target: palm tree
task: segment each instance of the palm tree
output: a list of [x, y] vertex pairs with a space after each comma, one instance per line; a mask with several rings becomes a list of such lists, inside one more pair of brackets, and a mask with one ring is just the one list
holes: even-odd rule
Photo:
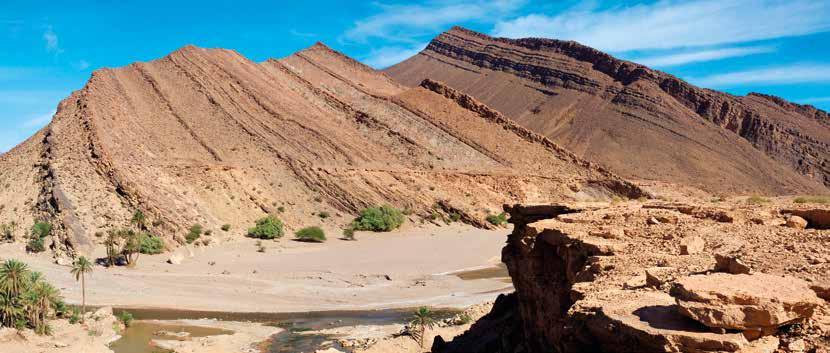
[[14, 326], [18, 319], [23, 313], [23, 308], [19, 304], [16, 298], [11, 297], [3, 293], [0, 297], [0, 316], [2, 319], [2, 326], [9, 327], [14, 327]]
[[0, 268], [0, 291], [13, 298], [18, 297], [26, 286], [27, 282], [30, 278], [28, 267], [25, 263], [12, 259], [5, 261]]
[[413, 337], [418, 340], [420, 346], [423, 347], [424, 345], [424, 337], [427, 329], [435, 326], [436, 322], [431, 311], [426, 307], [421, 307], [416, 310], [414, 315], [409, 325], [413, 327], [417, 330], [413, 333]]
[[107, 232], [107, 236], [104, 242], [106, 249], [107, 256], [109, 264], [109, 266], [116, 266], [116, 259], [118, 255], [118, 251], [117, 249], [119, 242], [119, 236], [117, 232], [111, 230]]
[[44, 281], [38, 280], [31, 287], [24, 295], [23, 300], [29, 316], [29, 321], [34, 327], [36, 332], [40, 334], [48, 334], [49, 328], [46, 320], [52, 316], [53, 309], [57, 303], [61, 298], [58, 290], [50, 284]]
[[145, 230], [146, 226], [146, 217], [141, 210], [136, 210], [131, 220], [131, 223], [135, 225], [138, 231], [140, 231]]
[[82, 286], [82, 315], [85, 315], [86, 312], [85, 307], [85, 275], [93, 271], [92, 264], [90, 261], [83, 256], [80, 256], [74, 263], [72, 267], [71, 272], [75, 277], [76, 281], [80, 281]]

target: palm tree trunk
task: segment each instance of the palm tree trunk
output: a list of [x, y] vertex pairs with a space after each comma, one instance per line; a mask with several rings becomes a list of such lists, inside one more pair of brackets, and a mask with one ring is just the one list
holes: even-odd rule
[[81, 275], [82, 291], [82, 318], [85, 317], [86, 312], [85, 305], [85, 277], [82, 273]]

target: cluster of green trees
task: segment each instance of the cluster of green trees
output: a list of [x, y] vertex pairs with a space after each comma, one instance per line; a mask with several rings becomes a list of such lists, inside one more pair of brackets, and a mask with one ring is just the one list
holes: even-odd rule
[[53, 317], [57, 314], [65, 312], [65, 306], [61, 298], [60, 291], [44, 280], [42, 273], [30, 271], [25, 263], [15, 260], [7, 260], [0, 267], [0, 322], [2, 326], [16, 328], [31, 328], [40, 334], [50, 334], [51, 330], [47, 320]]

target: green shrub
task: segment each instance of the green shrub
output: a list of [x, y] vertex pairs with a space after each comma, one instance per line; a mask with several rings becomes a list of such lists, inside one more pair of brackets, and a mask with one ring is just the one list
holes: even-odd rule
[[253, 238], [264, 239], [270, 239], [281, 238], [284, 234], [284, 225], [282, 221], [273, 216], [268, 216], [256, 221], [256, 226], [248, 230], [248, 236]]
[[280, 205], [277, 209], [278, 212], [280, 213], [284, 213], [285, 211], [285, 207], [281, 206]]
[[202, 226], [198, 224], [194, 224], [189, 230], [188, 234], [186, 235], [186, 239], [187, 243], [192, 243], [200, 237], [202, 233]]
[[507, 217], [506, 213], [503, 212], [497, 215], [492, 214], [487, 216], [486, 220], [493, 225], [497, 226], [501, 226], [507, 223]]
[[43, 238], [37, 237], [32, 237], [27, 244], [26, 249], [30, 252], [37, 253], [45, 251], [44, 240]]
[[41, 221], [42, 222], [37, 222], [33, 225], [32, 230], [32, 237], [45, 238], [51, 234], [52, 226], [50, 223]]
[[69, 319], [69, 323], [71, 324], [75, 324], [80, 322], [81, 320], [81, 314], [79, 309], [76, 308], [72, 310], [72, 314]]
[[230, 230], [231, 226], [230, 224], [224, 224], [221, 228], [221, 230], [226, 232]]
[[130, 313], [126, 311], [121, 311], [117, 316], [118, 320], [122, 323], [123, 323], [125, 327], [130, 327], [131, 324], [134, 319], [133, 315]]
[[758, 205], [770, 202], [769, 200], [763, 197], [759, 196], [750, 196], [746, 201], [748, 204], [753, 205]]
[[329, 212], [323, 211], [322, 211], [318, 213], [318, 215], [321, 219], [325, 219], [330, 217], [330, 216]]
[[301, 229], [294, 234], [298, 240], [312, 242], [324, 242], [326, 239], [324, 232], [320, 227], [312, 226], [314, 227], [308, 227]]
[[148, 234], [144, 234], [141, 238], [139, 246], [139, 252], [142, 254], [150, 254], [150, 255], [162, 253], [164, 249], [164, 245], [162, 240], [158, 237]]
[[460, 213], [454, 212], [450, 214], [450, 219], [452, 222], [456, 222], [460, 221], [461, 217]]
[[362, 211], [358, 218], [353, 221], [352, 226], [354, 230], [385, 232], [393, 230], [401, 226], [404, 221], [404, 216], [401, 211], [389, 206], [382, 206], [378, 207], [367, 208]]
[[830, 196], [801, 196], [803, 197], [798, 197], [794, 199], [794, 203], [802, 204], [806, 203], [825, 204], [830, 204]]
[[355, 235], [355, 229], [350, 226], [348, 227], [343, 229], [343, 239], [348, 240], [356, 240]]

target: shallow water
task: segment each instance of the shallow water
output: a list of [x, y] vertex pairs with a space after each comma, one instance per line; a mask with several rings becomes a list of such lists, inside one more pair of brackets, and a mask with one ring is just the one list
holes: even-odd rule
[[[153, 347], [150, 343], [152, 339], [177, 340], [185, 340], [189, 338], [229, 334], [234, 332], [221, 329], [197, 326], [166, 324], [151, 322], [136, 321], [122, 333], [122, 337], [111, 344], [110, 347], [115, 353], [167, 353], [171, 351]], [[164, 335], [161, 331], [171, 332], [173, 333], [186, 332], [190, 334], [188, 338], [182, 338]]]
[[[244, 321], [259, 322], [286, 329], [284, 331], [272, 337], [265, 347], [267, 353], [296, 353], [309, 352], [330, 347], [348, 351], [335, 342], [338, 337], [327, 335], [302, 333], [308, 331], [349, 326], [403, 324], [410, 320], [415, 309], [398, 309], [355, 311], [330, 311], [287, 313], [236, 313], [159, 309], [136, 308], [127, 310], [138, 320], [178, 320], [203, 318], [230, 321]], [[115, 353], [169, 353], [169, 351], [151, 347], [148, 342], [153, 338], [176, 339], [172, 338], [153, 336], [158, 331], [191, 332], [191, 337], [202, 337], [212, 335], [233, 333], [225, 330], [192, 326], [170, 325], [141, 321], [137, 321], [125, 332], [122, 338], [112, 344], [111, 347]], [[438, 319], [448, 318], [458, 312], [457, 310], [436, 310], [435, 314]], [[116, 314], [125, 309], [114, 309]]]
[[463, 280], [495, 279], [497, 279], [511, 284], [512, 282], [505, 264], [500, 264], [490, 267], [458, 272], [453, 274]]

